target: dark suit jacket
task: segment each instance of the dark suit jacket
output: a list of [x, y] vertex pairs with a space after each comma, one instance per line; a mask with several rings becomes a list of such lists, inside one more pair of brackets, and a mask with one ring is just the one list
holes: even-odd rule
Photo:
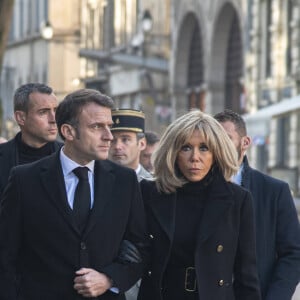
[[[1, 195], [8, 181], [10, 171], [13, 167], [18, 165], [19, 163], [17, 144], [17, 135], [16, 137], [12, 139], [5, 143], [0, 144], [0, 169], [1, 167], [0, 176], [0, 195]], [[50, 143], [54, 152], [61, 148], [62, 144], [56, 141]], [[19, 135], [20, 133], [16, 134]]]
[[[223, 178], [219, 177], [210, 184], [210, 190], [206, 199], [204, 209], [196, 239], [195, 262], [199, 299], [203, 300], [259, 300], [260, 296], [256, 265], [253, 211], [250, 193], [244, 189], [232, 183], [225, 182]], [[141, 186], [146, 212], [151, 241], [150, 263], [149, 270], [143, 277], [138, 300], [161, 300], [162, 280], [172, 245], [175, 223], [176, 193], [168, 194], [158, 193], [154, 182], [142, 180]]]
[[[144, 222], [144, 211], [135, 171], [117, 165], [109, 161], [95, 161], [95, 190], [94, 203], [86, 229], [81, 236], [76, 226], [71, 209], [68, 204], [59, 156], [59, 152], [34, 163], [13, 168], [7, 187], [4, 192], [1, 204], [0, 221], [0, 300], [13, 300], [17, 299], [28, 300], [53, 300], [86, 299], [78, 295], [73, 288], [75, 273], [80, 267], [90, 267], [109, 276], [120, 290], [120, 296], [109, 291], [99, 298], [104, 300], [117, 299], [124, 299], [123, 293], [142, 276], [143, 263], [121, 263], [117, 259], [121, 242], [125, 239], [133, 243], [144, 257], [145, 249], [146, 232]], [[17, 290], [16, 285], [16, 277], [19, 281]]]
[[258, 269], [262, 295], [264, 300], [290, 300], [300, 279], [300, 234], [299, 223], [293, 199], [288, 184], [284, 182], [266, 175], [250, 167], [246, 156], [244, 159], [244, 167], [242, 175], [242, 185], [251, 191], [255, 213], [257, 238], [256, 236]]

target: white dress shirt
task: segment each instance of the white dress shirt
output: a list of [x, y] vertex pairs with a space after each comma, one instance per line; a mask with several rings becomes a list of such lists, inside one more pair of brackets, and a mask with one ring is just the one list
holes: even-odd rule
[[243, 164], [241, 164], [239, 169], [237, 173], [232, 177], [232, 181], [237, 184], [240, 185], [241, 185], [242, 181], [242, 172], [244, 167]]
[[87, 165], [83, 166], [75, 162], [65, 155], [64, 150], [64, 146], [60, 151], [60, 159], [62, 167], [64, 178], [67, 195], [68, 203], [72, 210], [73, 208], [75, 190], [77, 186], [79, 180], [77, 176], [73, 173], [73, 170], [78, 167], [86, 167], [89, 169], [88, 174], [89, 181], [91, 194], [91, 208], [93, 207], [94, 199], [94, 166], [95, 162], [94, 160], [88, 163]]

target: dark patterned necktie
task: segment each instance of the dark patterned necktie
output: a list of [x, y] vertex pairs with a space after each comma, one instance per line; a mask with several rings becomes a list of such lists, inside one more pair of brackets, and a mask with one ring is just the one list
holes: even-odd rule
[[73, 173], [78, 177], [79, 181], [76, 188], [74, 197], [73, 210], [74, 216], [80, 231], [84, 231], [83, 230], [85, 226], [89, 215], [91, 202], [91, 198], [90, 187], [88, 177], [88, 168], [86, 167], [78, 167], [73, 170]]

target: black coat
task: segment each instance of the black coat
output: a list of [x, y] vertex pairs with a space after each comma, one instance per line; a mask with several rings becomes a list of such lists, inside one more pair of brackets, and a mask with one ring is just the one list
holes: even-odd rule
[[[199, 234], [196, 240], [195, 259], [195, 265], [197, 276], [197, 283], [199, 294], [199, 299], [204, 300], [259, 300], [260, 296], [256, 265], [254, 228], [253, 211], [250, 193], [244, 189], [232, 183], [226, 182], [222, 177], [218, 177], [210, 184], [210, 188], [199, 227]], [[172, 243], [175, 225], [176, 193], [167, 195], [158, 193], [154, 181], [141, 181], [142, 193], [145, 205], [149, 230], [152, 239], [149, 271], [144, 275], [138, 299], [143, 300], [161, 300], [162, 280]], [[232, 281], [233, 275], [235, 279]]]
[[[0, 195], [1, 195], [8, 181], [10, 170], [15, 166], [19, 165], [19, 163], [17, 137], [17, 136], [21, 134], [19, 132], [16, 137], [12, 139], [5, 143], [0, 144], [0, 170], [1, 168], [0, 175]], [[62, 144], [62, 143], [55, 141], [53, 142], [49, 142], [50, 145], [53, 153], [61, 148]]]
[[[81, 236], [76, 224], [71, 209], [68, 204], [59, 156], [58, 152], [50, 156], [31, 164], [27, 164], [13, 168], [7, 187], [4, 192], [1, 204], [0, 221], [0, 300], [7, 300], [54, 300], [87, 299], [78, 295], [73, 288], [75, 273], [82, 266], [89, 267], [106, 274], [111, 278], [120, 291], [119, 296], [109, 291], [97, 299], [109, 300], [116, 299], [124, 299], [123, 292], [131, 287], [142, 275], [143, 263], [121, 263], [117, 261], [118, 254], [121, 242], [125, 239], [131, 241], [139, 250], [144, 257], [146, 236], [144, 209], [138, 182], [134, 171], [117, 165], [109, 161], [95, 161], [95, 179], [94, 203], [86, 229]], [[15, 277], [19, 278], [19, 291], [16, 289]]]
[[300, 279], [300, 234], [299, 223], [293, 199], [288, 184], [280, 180], [271, 177], [251, 168], [246, 157], [244, 159], [244, 167], [242, 175], [242, 185], [250, 191], [253, 199], [256, 224], [256, 237], [257, 251], [258, 273], [260, 281], [262, 295], [264, 300], [290, 300]]

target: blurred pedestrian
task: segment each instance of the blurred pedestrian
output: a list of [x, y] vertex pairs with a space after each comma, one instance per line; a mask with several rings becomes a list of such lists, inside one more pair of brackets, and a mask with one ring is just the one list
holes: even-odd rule
[[246, 124], [242, 117], [236, 113], [230, 110], [226, 110], [215, 115], [216, 120], [218, 120], [223, 127], [234, 144], [238, 153], [240, 169], [238, 173], [233, 179], [236, 183], [246, 188], [251, 192], [255, 209], [256, 231], [256, 242], [258, 266], [258, 272], [262, 297], [263, 300], [290, 300], [300, 279], [300, 234], [299, 223], [293, 199], [288, 184], [280, 180], [273, 178], [258, 171], [250, 167], [247, 159], [246, 152], [251, 144], [251, 139], [247, 134]]
[[[124, 299], [124, 293], [142, 274], [146, 243], [145, 219], [143, 205], [137, 180], [134, 171], [121, 167], [107, 160], [112, 135], [109, 128], [112, 124], [111, 111], [114, 102], [108, 97], [95, 90], [83, 89], [67, 95], [57, 108], [56, 117], [60, 135], [66, 143], [61, 150], [48, 157], [33, 163], [13, 168], [1, 202], [0, 217], [0, 300], [7, 300], [52, 300], [96, 298], [106, 300]], [[136, 261], [120, 258], [123, 241], [128, 241], [138, 255]], [[16, 286], [16, 278], [20, 279]]]
[[146, 131], [145, 134], [146, 143], [146, 147], [145, 149], [141, 151], [140, 158], [140, 162], [143, 167], [149, 172], [152, 173], [153, 171], [153, 167], [151, 159], [153, 153], [156, 149], [158, 147], [159, 141], [159, 135], [155, 132], [150, 131]]
[[161, 138], [159, 147], [154, 154], [155, 181], [141, 180], [141, 188], [146, 210], [147, 220], [151, 241], [151, 255], [149, 271], [143, 276], [138, 300], [209, 300], [259, 300], [260, 296], [256, 266], [254, 226], [252, 200], [249, 192], [230, 181], [231, 176], [238, 170], [237, 156], [233, 145], [221, 125], [212, 117], [199, 111], [192, 111], [180, 117], [168, 126]]
[[57, 128], [55, 120], [55, 113], [58, 103], [57, 99], [51, 87], [40, 83], [29, 83], [21, 86], [15, 91], [14, 98], [14, 117], [20, 128], [20, 132], [12, 139], [6, 143], [0, 144], [0, 163], [1, 167], [0, 176], [0, 196], [7, 183], [11, 168], [17, 165], [28, 163], [35, 161], [51, 154], [61, 147], [61, 143], [56, 141], [57, 133]]
[[130, 109], [116, 109], [112, 111], [113, 124], [111, 130], [113, 135], [113, 139], [109, 153], [109, 158], [116, 163], [130, 168], [135, 170], [139, 181], [145, 178], [152, 178], [151, 174], [140, 164], [140, 153], [146, 148], [145, 129], [145, 116], [143, 112], [138, 110]]

